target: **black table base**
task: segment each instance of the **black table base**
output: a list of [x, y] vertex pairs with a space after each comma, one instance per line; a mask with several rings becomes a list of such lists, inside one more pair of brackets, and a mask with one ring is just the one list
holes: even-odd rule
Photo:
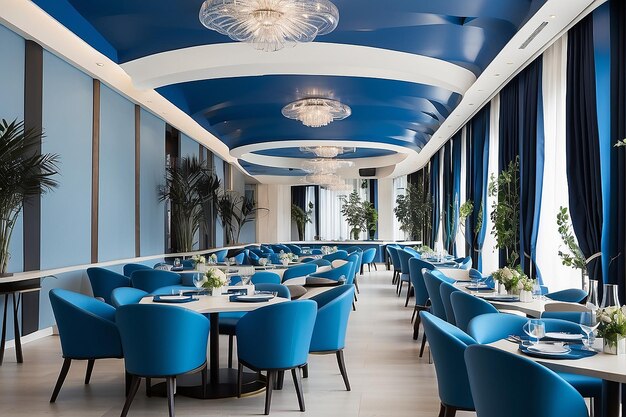
[[[199, 373], [177, 377], [176, 384], [177, 386], [176, 391], [177, 395], [200, 399], [215, 399], [237, 397], [237, 369], [219, 369], [219, 383], [214, 383], [208, 382], [204, 391], [201, 382], [201, 376]], [[244, 372], [243, 377], [242, 392], [242, 396], [251, 395], [264, 391], [266, 386], [266, 377], [260, 374], [249, 372]], [[152, 385], [152, 395], [166, 397], [166, 384], [164, 382]]]

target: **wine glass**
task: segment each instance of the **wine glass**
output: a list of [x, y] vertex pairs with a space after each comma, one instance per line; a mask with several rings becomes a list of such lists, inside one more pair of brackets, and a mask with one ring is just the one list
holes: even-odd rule
[[585, 334], [586, 337], [583, 340], [584, 350], [594, 350], [593, 346], [595, 339], [595, 331], [600, 324], [597, 320], [594, 310], [589, 312], [581, 313], [580, 318], [579, 324], [581, 329]]
[[532, 288], [532, 293], [533, 299], [541, 299], [542, 295], [541, 287], [539, 283], [536, 281], [535, 281]]
[[545, 336], [545, 322], [539, 319], [529, 319], [523, 327], [524, 332], [529, 336], [532, 344], [535, 345], [539, 343], [539, 340]]
[[229, 257], [229, 263], [232, 265], [236, 265], [237, 263], [236, 259], [235, 257], [231, 257], [230, 259]]
[[254, 268], [248, 267], [241, 267], [238, 271], [243, 285], [249, 285], [251, 278], [254, 273]]
[[204, 279], [203, 274], [199, 273], [194, 273], [193, 276], [193, 283], [197, 290], [200, 291], [204, 282]]
[[180, 258], [175, 258], [173, 266], [176, 268], [180, 268], [182, 265]]

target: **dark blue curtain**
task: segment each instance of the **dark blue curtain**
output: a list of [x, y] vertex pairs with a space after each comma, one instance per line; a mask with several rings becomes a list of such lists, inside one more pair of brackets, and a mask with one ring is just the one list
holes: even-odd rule
[[440, 206], [440, 189], [439, 174], [440, 158], [439, 151], [432, 156], [430, 163], [430, 192], [433, 203], [432, 218], [431, 246], [435, 244], [439, 230]]
[[[611, 150], [611, 157], [610, 228], [610, 257], [612, 261], [609, 266], [609, 272], [608, 276], [612, 278], [612, 283], [618, 283], [621, 302], [626, 300], [625, 296], [626, 254], [626, 199], [626, 149], [619, 148]], [[611, 6], [611, 131], [612, 143], [622, 139], [626, 138], [626, 3], [622, 1], [612, 1]]]
[[315, 234], [316, 234], [314, 238], [315, 240], [319, 240], [320, 232], [320, 211], [319, 207], [320, 195], [320, 186], [315, 184], [314, 189], [314, 195], [315, 201], [313, 202], [314, 204], [315, 226]]
[[[466, 238], [474, 264], [480, 271], [482, 267], [482, 249], [485, 239], [487, 212], [488, 212], [487, 201], [488, 164], [489, 154], [489, 129], [490, 107], [486, 106], [477, 113], [468, 124], [467, 137], [468, 160], [467, 179], [468, 183], [467, 192], [467, 198], [473, 202], [474, 210], [466, 221]], [[476, 234], [476, 227], [479, 223], [483, 225]]]
[[443, 152], [444, 158], [442, 167], [443, 171], [442, 177], [443, 181], [443, 205], [442, 209], [443, 219], [443, 241], [444, 249], [450, 253], [450, 242], [452, 237], [453, 219], [454, 218], [452, 197], [453, 187], [453, 179], [451, 165], [452, 141], [448, 141], [443, 148]]
[[537, 277], [536, 266], [534, 262], [541, 196], [542, 176], [542, 158], [538, 158], [538, 152], [543, 150], [542, 142], [543, 134], [538, 135], [538, 125], [543, 113], [542, 102], [542, 58], [540, 57], [532, 63], [518, 76], [519, 88], [519, 123], [520, 167], [520, 250], [521, 264], [525, 273], [532, 277]]
[[598, 124], [597, 120], [595, 66], [592, 16], [588, 16], [569, 31], [567, 58], [566, 135], [567, 174], [569, 191], [569, 205], [573, 227], [580, 247], [583, 253], [589, 260], [587, 267], [590, 277], [602, 281], [601, 243], [602, 237], [603, 211]]
[[456, 237], [458, 233], [459, 227], [460, 194], [461, 170], [462, 147], [461, 138], [461, 134], [460, 132], [453, 138], [452, 161], [453, 191], [452, 196], [452, 203], [454, 207], [454, 215], [452, 229], [452, 234], [451, 247], [448, 252], [457, 257], [456, 246]]

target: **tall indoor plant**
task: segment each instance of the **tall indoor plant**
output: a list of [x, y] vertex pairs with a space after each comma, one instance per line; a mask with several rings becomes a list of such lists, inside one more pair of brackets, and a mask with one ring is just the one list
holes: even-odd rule
[[350, 227], [350, 235], [354, 240], [358, 240], [362, 230], [366, 228], [366, 215], [363, 204], [360, 198], [358, 191], [355, 190], [347, 196], [341, 196], [340, 198], [342, 202], [341, 211], [342, 215], [345, 217], [347, 222]]
[[405, 195], [399, 195], [396, 199], [396, 206], [394, 209], [395, 216], [400, 224], [400, 229], [409, 235], [409, 240], [423, 240], [429, 223], [432, 211], [432, 200], [421, 183], [418, 185], [410, 183], [407, 185]]
[[174, 240], [172, 249], [176, 252], [188, 252], [192, 250], [194, 242], [194, 236], [205, 217], [206, 210], [204, 208], [207, 203], [215, 199], [215, 194], [219, 186], [220, 181], [205, 161], [201, 161], [194, 155], [193, 157], [174, 158], [166, 168], [165, 185], [161, 186], [159, 192], [159, 197], [161, 201], [169, 200], [171, 207], [171, 223]]
[[362, 204], [364, 204], [364, 208], [366, 217], [366, 226], [368, 231], [369, 239], [372, 240], [374, 239], [377, 230], [378, 218], [378, 212], [374, 206], [371, 202], [366, 201]]
[[492, 174], [488, 188], [489, 197], [496, 197], [492, 206], [491, 219], [494, 225], [491, 233], [496, 237], [496, 248], [500, 249], [505, 251], [507, 267], [514, 267], [519, 263], [520, 219], [520, 168], [519, 157], [509, 163], [508, 167], [501, 172], [497, 178]]
[[268, 210], [266, 209], [257, 207], [256, 203], [253, 199], [240, 195], [235, 191], [227, 190], [229, 191], [222, 190], [218, 195], [215, 201], [215, 204], [219, 218], [225, 230], [227, 244], [234, 244], [238, 243], [244, 225], [254, 220], [256, 213], [260, 210]]
[[27, 199], [44, 193], [54, 188], [59, 184], [52, 178], [57, 172], [58, 154], [41, 154], [37, 151], [42, 135], [40, 131], [32, 129], [25, 129], [23, 122], [15, 120], [10, 123], [3, 119], [0, 123], [0, 277], [9, 275], [7, 271], [8, 263], [10, 258], [9, 245], [17, 217]]
[[305, 228], [307, 223], [312, 223], [311, 215], [313, 214], [313, 210], [314, 206], [312, 202], [309, 202], [307, 210], [304, 210], [296, 204], [292, 204], [291, 209], [291, 218], [296, 224], [297, 229], [298, 233], [298, 239], [303, 242], [305, 238]]

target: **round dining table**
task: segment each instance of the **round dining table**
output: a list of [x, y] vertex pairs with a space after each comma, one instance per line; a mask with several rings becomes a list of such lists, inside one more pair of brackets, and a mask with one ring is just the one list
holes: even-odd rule
[[[233, 397], [237, 395], [237, 370], [230, 368], [220, 368], [219, 361], [219, 313], [232, 312], [248, 312], [263, 307], [289, 301], [287, 298], [275, 297], [265, 302], [242, 302], [230, 301], [230, 297], [226, 295], [220, 296], [196, 295], [197, 300], [193, 302], [169, 304], [188, 309], [209, 316], [210, 323], [209, 344], [209, 378], [206, 388], [202, 386], [201, 380], [198, 375], [183, 375], [177, 379], [177, 393], [194, 398], [213, 399]], [[262, 391], [267, 383], [260, 373], [244, 372], [242, 388], [242, 395]], [[165, 383], [156, 385], [151, 389], [156, 393], [165, 395]], [[146, 296], [139, 302], [143, 304], [154, 304], [153, 296]]]

